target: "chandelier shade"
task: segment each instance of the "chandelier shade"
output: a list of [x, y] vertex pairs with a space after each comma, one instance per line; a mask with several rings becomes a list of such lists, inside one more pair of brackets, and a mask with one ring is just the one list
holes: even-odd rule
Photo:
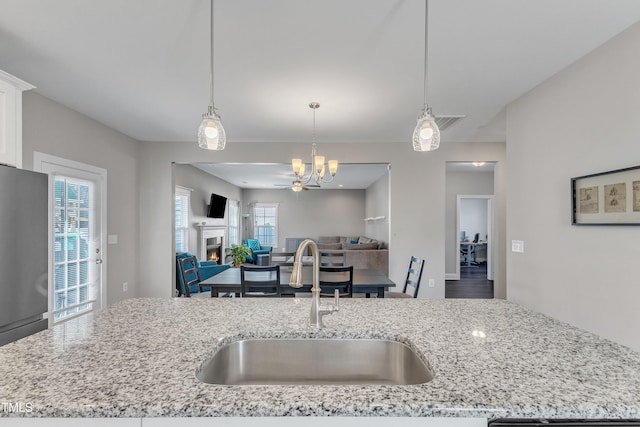
[[210, 17], [210, 102], [206, 113], [202, 114], [202, 121], [198, 130], [197, 136], [198, 140], [198, 144], [200, 148], [211, 150], [224, 150], [226, 143], [226, 134], [222, 124], [220, 116], [216, 112], [214, 101], [214, 80], [213, 76], [214, 68], [214, 0], [211, 0]]

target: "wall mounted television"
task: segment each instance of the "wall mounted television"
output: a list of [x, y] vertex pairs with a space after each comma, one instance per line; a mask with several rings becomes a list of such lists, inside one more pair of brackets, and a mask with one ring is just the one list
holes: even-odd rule
[[213, 193], [211, 194], [210, 203], [207, 212], [207, 217], [212, 218], [224, 218], [225, 214], [227, 199], [226, 197], [222, 196]]

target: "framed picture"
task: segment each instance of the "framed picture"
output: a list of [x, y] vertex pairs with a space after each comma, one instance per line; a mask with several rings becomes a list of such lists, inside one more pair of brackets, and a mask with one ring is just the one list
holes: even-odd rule
[[640, 225], [640, 166], [627, 168], [578, 177], [571, 179], [572, 205], [572, 225]]

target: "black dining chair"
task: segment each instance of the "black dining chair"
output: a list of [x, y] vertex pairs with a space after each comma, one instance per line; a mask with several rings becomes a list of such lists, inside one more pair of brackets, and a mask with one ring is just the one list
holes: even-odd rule
[[345, 251], [332, 251], [330, 252], [320, 251], [319, 258], [320, 256], [320, 266], [333, 267], [345, 267]]
[[341, 297], [353, 297], [353, 266], [334, 267], [320, 266], [319, 269], [320, 273], [319, 284], [321, 291], [320, 295], [333, 297], [336, 289], [337, 289]]
[[[191, 292], [202, 292], [206, 289], [199, 283], [202, 281], [198, 265], [198, 259], [194, 256], [181, 258], [180, 257], [179, 262], [180, 273], [184, 284], [184, 297], [191, 297]], [[209, 287], [205, 288], [209, 290]]]
[[[424, 260], [412, 256], [410, 261], [406, 278], [402, 292], [385, 292], [385, 297], [392, 298], [417, 298], [424, 266]], [[406, 291], [411, 291], [410, 287], [414, 290], [411, 294]]]
[[279, 265], [281, 268], [292, 269], [296, 253], [294, 252], [273, 252], [271, 256], [271, 265]]
[[281, 297], [280, 282], [280, 265], [266, 266], [241, 265], [240, 269], [241, 285], [241, 297]]

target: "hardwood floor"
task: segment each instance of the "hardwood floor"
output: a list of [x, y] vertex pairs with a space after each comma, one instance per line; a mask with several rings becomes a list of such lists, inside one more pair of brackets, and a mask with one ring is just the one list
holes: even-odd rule
[[493, 286], [493, 281], [486, 278], [486, 264], [480, 264], [482, 265], [469, 267], [461, 266], [460, 281], [450, 280], [445, 281], [445, 298], [486, 298], [491, 299], [494, 297]]

